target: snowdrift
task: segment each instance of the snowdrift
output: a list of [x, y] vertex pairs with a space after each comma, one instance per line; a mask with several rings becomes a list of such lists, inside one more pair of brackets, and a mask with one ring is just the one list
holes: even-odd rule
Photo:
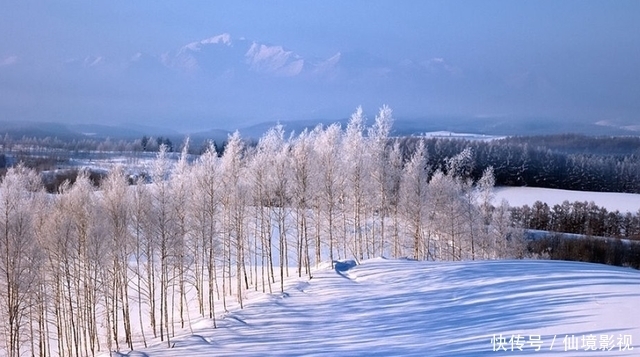
[[633, 356], [640, 353], [640, 271], [586, 263], [551, 261], [424, 262], [378, 258], [364, 261], [359, 266], [349, 260], [317, 271], [312, 279], [289, 278], [284, 293], [263, 296], [247, 301], [245, 309], [228, 312], [215, 330], [207, 320], [200, 321], [194, 330], [174, 338], [174, 348], [158, 344], [143, 352], [150, 357], [223, 355], [228, 356], [300, 355], [311, 356], [480, 356], [488, 355]]

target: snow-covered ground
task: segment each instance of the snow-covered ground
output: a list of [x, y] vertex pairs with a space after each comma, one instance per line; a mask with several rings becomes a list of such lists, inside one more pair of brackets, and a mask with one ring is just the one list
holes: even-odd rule
[[640, 352], [640, 271], [587, 263], [552, 261], [502, 261], [424, 262], [378, 258], [364, 261], [359, 266], [352, 262], [339, 263], [334, 270], [327, 266], [316, 271], [312, 279], [289, 278], [283, 294], [255, 294], [248, 300], [243, 310], [234, 309], [219, 320], [217, 330], [206, 318], [196, 322], [193, 331], [185, 331], [173, 338], [174, 348], [158, 342], [142, 353], [133, 351], [130, 356], [262, 356], [266, 355], [307, 356], [516, 356], [523, 355], [546, 356], [637, 356]]
[[424, 133], [424, 138], [449, 139], [458, 139], [471, 140], [490, 141], [504, 138], [504, 136], [498, 136], [481, 134], [467, 133], [459, 133], [447, 131], [436, 131], [434, 132], [428, 132]]
[[556, 189], [525, 187], [496, 187], [495, 190], [494, 204], [499, 204], [502, 199], [506, 199], [511, 206], [522, 206], [526, 204], [530, 206], [537, 201], [545, 202], [551, 207], [556, 204], [562, 204], [563, 201], [568, 200], [569, 202], [580, 201], [594, 202], [598, 206], [603, 207], [610, 211], [630, 212], [634, 213], [640, 211], [640, 194], [620, 193], [596, 192], [573, 191]]

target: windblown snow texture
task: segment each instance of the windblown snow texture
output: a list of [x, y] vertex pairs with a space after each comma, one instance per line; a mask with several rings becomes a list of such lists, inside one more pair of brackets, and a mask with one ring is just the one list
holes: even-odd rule
[[[352, 261], [343, 261], [316, 272], [313, 279], [289, 279], [284, 293], [265, 296], [247, 302], [244, 309], [228, 313], [215, 330], [204, 319], [194, 331], [175, 338], [174, 349], [159, 345], [144, 352], [150, 357], [223, 355], [228, 356], [300, 355], [311, 356], [495, 356], [503, 355], [564, 356], [600, 355], [605, 356], [633, 356], [640, 353], [640, 303], [640, 272], [629, 269], [575, 262], [534, 261], [424, 262], [378, 258], [364, 261], [359, 265]], [[584, 351], [591, 343], [595, 343], [597, 351]], [[608, 351], [598, 350], [609, 338]], [[540, 350], [535, 352], [537, 336], [541, 342]], [[575, 346], [578, 350], [564, 350]]]

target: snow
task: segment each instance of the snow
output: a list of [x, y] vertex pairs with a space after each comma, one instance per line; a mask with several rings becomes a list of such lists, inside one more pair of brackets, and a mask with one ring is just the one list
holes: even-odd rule
[[200, 41], [201, 44], [216, 44], [221, 43], [230, 46], [232, 42], [231, 39], [231, 35], [228, 33], [225, 33]]
[[291, 51], [284, 50], [282, 46], [269, 46], [262, 44], [253, 43], [245, 55], [247, 62], [251, 64], [251, 69], [258, 72], [271, 73], [286, 76], [294, 76], [300, 73], [304, 65], [304, 60], [301, 59]]
[[551, 207], [566, 200], [570, 202], [579, 201], [593, 202], [597, 205], [605, 208], [610, 211], [630, 212], [632, 213], [640, 211], [640, 194], [621, 193], [599, 192], [571, 191], [567, 190], [529, 187], [497, 187], [494, 191], [495, 195], [493, 203], [498, 205], [503, 198], [508, 201], [511, 206], [520, 206], [527, 205], [531, 206], [537, 201], [541, 201], [548, 204]]
[[499, 136], [480, 134], [470, 133], [461, 133], [446, 131], [435, 131], [423, 133], [425, 138], [446, 139], [459, 139], [470, 140], [491, 141], [501, 139], [505, 137]]
[[[593, 342], [596, 348], [606, 345], [609, 351], [591, 351], [592, 355], [615, 356], [636, 356], [640, 350], [640, 272], [635, 270], [587, 263], [554, 261], [500, 261], [424, 262], [377, 258], [364, 261], [359, 265], [352, 261], [339, 262], [332, 270], [328, 265], [316, 271], [312, 279], [294, 278], [287, 279], [284, 293], [270, 294], [253, 293], [242, 310], [234, 309], [218, 321], [218, 328], [213, 330], [211, 321], [204, 319], [194, 322], [191, 329], [175, 336], [171, 350], [158, 341], [143, 352], [135, 352], [136, 356], [164, 357], [169, 356], [203, 356], [219, 355], [232, 356], [295, 355], [318, 356], [479, 356], [490, 355], [581, 356], [588, 353], [583, 349]], [[511, 351], [511, 336], [520, 334], [523, 351]], [[538, 352], [533, 345], [537, 336], [542, 344]], [[564, 350], [576, 341], [578, 350]], [[493, 351], [503, 346], [507, 351]]]

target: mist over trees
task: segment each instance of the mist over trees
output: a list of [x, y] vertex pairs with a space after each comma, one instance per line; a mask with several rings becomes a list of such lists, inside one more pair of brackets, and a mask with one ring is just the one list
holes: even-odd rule
[[8, 355], [85, 356], [108, 350], [127, 350], [145, 347], [149, 338], [159, 338], [170, 347], [177, 328], [189, 327], [192, 316], [186, 304], [197, 301], [199, 314], [213, 321], [233, 303], [242, 306], [247, 291], [282, 292], [286, 276], [311, 276], [312, 270], [323, 262], [349, 258], [358, 260], [381, 256], [431, 260], [518, 258], [526, 252], [522, 231], [511, 224], [508, 205], [491, 206], [491, 190], [495, 181], [493, 169], [485, 169], [477, 183], [470, 178], [475, 168], [472, 149], [461, 150], [447, 159], [445, 167], [431, 166], [429, 143], [417, 139], [414, 149], [407, 152], [400, 141], [389, 136], [393, 119], [391, 109], [383, 107], [369, 128], [359, 107], [344, 130], [339, 125], [321, 126], [286, 138], [282, 126], [271, 128], [255, 146], [247, 146], [238, 133], [231, 135], [221, 156], [212, 143], [196, 161], [187, 161], [188, 144], [177, 163], [166, 159], [166, 145], [162, 145], [151, 170], [151, 184], [139, 178], [132, 185], [122, 169], [112, 170], [96, 190], [87, 174], [82, 172], [72, 184], [64, 183], [56, 194], [46, 194], [39, 177], [33, 170], [20, 166], [9, 168], [0, 185], [0, 319], [8, 322], [0, 333], [0, 350]]

